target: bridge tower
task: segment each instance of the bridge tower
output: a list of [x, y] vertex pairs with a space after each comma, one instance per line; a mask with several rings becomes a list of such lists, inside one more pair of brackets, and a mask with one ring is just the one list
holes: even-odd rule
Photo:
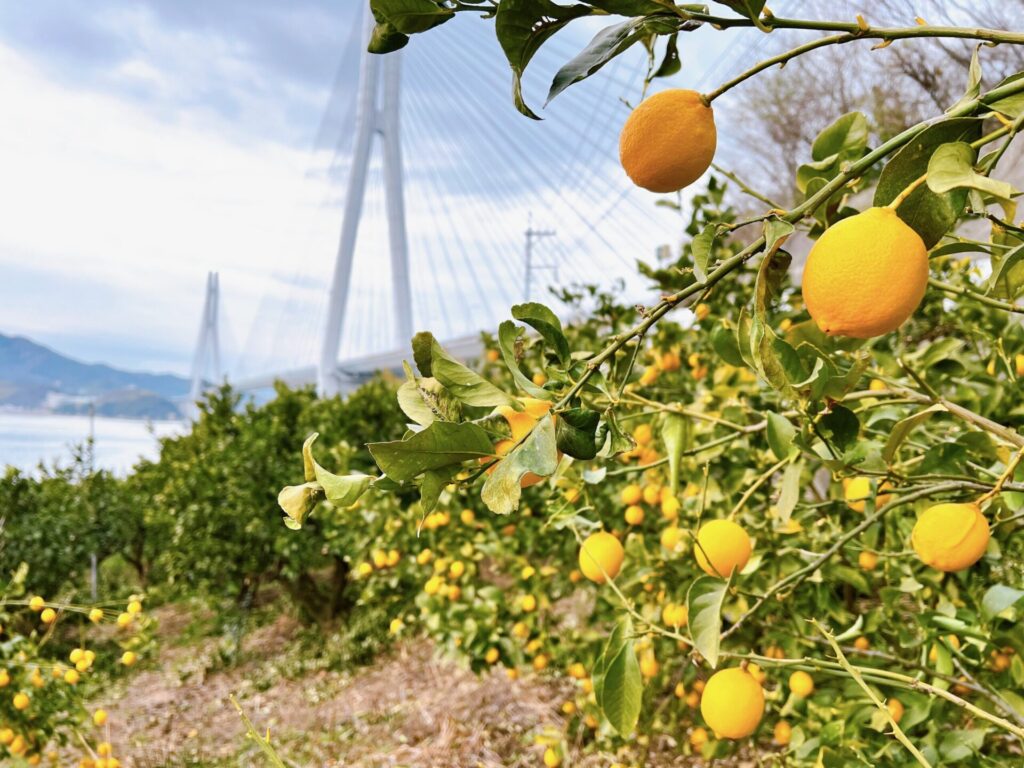
[[[366, 188], [367, 173], [375, 137], [380, 139], [389, 241], [393, 308], [395, 315], [395, 340], [398, 348], [405, 347], [412, 335], [412, 307], [403, 188], [403, 170], [400, 137], [399, 107], [401, 51], [382, 56], [364, 51], [361, 60], [356, 112], [354, 152], [348, 180], [343, 218], [322, 339], [317, 374], [318, 390], [323, 397], [339, 393], [342, 384], [338, 370], [338, 358], [351, 280], [355, 248]], [[373, 17], [364, 10], [367, 41], [373, 26]]]
[[189, 401], [193, 409], [200, 398], [208, 382], [220, 383], [222, 376], [219, 331], [219, 275], [215, 272], [208, 272], [206, 291], [197, 343], [191, 369], [191, 383]]

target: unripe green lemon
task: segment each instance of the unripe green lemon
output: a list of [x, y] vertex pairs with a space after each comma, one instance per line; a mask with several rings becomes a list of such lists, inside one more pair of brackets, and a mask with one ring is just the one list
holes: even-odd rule
[[912, 531], [911, 543], [919, 558], [929, 566], [945, 572], [959, 571], [968, 568], [980, 559], [986, 550], [990, 535], [988, 524], [978, 505], [973, 503], [946, 503], [930, 507], [919, 518]]
[[718, 671], [708, 680], [701, 697], [700, 707], [703, 718], [716, 734], [726, 739], [738, 739], [747, 737], [755, 732], [764, 713], [765, 701], [762, 686], [746, 671], [738, 667]]
[[838, 222], [827, 229], [811, 250], [804, 268], [802, 284], [803, 297], [810, 315], [825, 334], [864, 339], [886, 334], [901, 326], [914, 312], [924, 296], [928, 279], [927, 250], [919, 235], [888, 208], [874, 207]]

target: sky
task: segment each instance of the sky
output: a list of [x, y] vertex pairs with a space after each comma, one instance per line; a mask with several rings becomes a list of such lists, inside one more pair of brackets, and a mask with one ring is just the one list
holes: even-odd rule
[[[146, 0], [40, 1], [0, 4], [0, 89], [6, 113], [0, 128], [0, 333], [26, 335], [75, 358], [123, 367], [188, 374], [208, 270], [220, 272], [223, 334], [230, 372], [258, 373], [314, 361], [345, 197], [359, 60], [359, 0]], [[651, 259], [658, 244], [679, 242], [679, 219], [654, 205], [655, 196], [629, 189], [614, 156], [618, 129], [638, 95], [644, 57], [639, 50], [567, 92], [545, 110], [542, 124], [520, 117], [511, 106], [508, 71], [493, 36], [493, 22], [461, 18], [414, 40], [402, 55], [402, 132], [415, 323], [442, 336], [495, 326], [512, 302], [521, 300], [523, 232], [528, 222], [557, 232], [537, 245], [538, 283], [628, 276], [637, 258]], [[371, 165], [341, 355], [395, 346], [379, 153]], [[758, 51], [712, 35], [686, 43], [683, 73], [670, 85], [713, 85]], [[527, 94], [537, 108], [554, 69], [583, 46], [597, 27], [589, 20], [553, 41], [527, 73]]]

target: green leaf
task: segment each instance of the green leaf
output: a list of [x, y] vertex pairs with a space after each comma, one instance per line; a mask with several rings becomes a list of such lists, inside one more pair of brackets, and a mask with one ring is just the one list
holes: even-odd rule
[[940, 404], [936, 404], [902, 419], [895, 424], [890, 431], [886, 444], [882, 452], [882, 458], [887, 464], [892, 463], [901, 444], [917, 426], [929, 419], [934, 414], [940, 412], [946, 412], [946, 408]]
[[367, 48], [368, 52], [376, 54], [386, 54], [394, 52], [406, 46], [410, 38], [406, 35], [399, 33], [391, 23], [377, 23], [373, 28], [370, 41]]
[[557, 448], [567, 455], [577, 459], [588, 460], [595, 458], [598, 450], [596, 442], [596, 431], [600, 421], [600, 414], [596, 411], [585, 408], [574, 408], [559, 413], [556, 422], [556, 442]]
[[[888, 205], [908, 186], [928, 171], [929, 160], [937, 147], [945, 143], [975, 140], [981, 136], [982, 122], [979, 118], [965, 117], [944, 120], [927, 128], [899, 151], [882, 170], [872, 203], [879, 208]], [[920, 235], [928, 249], [939, 242], [943, 236], [957, 222], [967, 202], [967, 190], [956, 188], [940, 194], [933, 191], [926, 184], [922, 184], [910, 194], [897, 211], [900, 218]]]
[[661, 430], [661, 439], [665, 447], [669, 465], [669, 491], [673, 496], [678, 492], [679, 482], [679, 471], [683, 452], [689, 448], [692, 441], [692, 426], [689, 420], [680, 414], [666, 413], [662, 421]]
[[490, 456], [494, 451], [486, 431], [474, 423], [454, 423], [438, 421], [404, 440], [372, 443], [368, 444], [369, 451], [380, 468], [388, 477], [400, 482], [411, 480], [425, 471]]
[[420, 484], [421, 513], [425, 516], [430, 513], [436, 508], [439, 497], [441, 493], [458, 470], [458, 465], [451, 465], [435, 470], [429, 470], [423, 473]]
[[717, 233], [717, 225], [709, 224], [704, 227], [702, 231], [691, 240], [691, 252], [694, 262], [694, 273], [698, 281], [702, 283], [706, 281], [708, 268], [713, 250], [714, 241]]
[[990, 620], [1010, 608], [1016, 605], [1024, 599], [1024, 591], [1001, 584], [995, 584], [988, 589], [982, 599], [982, 613], [986, 619]]
[[818, 428], [829, 440], [832, 445], [843, 452], [856, 441], [859, 433], [860, 425], [858, 418], [854, 412], [842, 405], [833, 405], [831, 410], [819, 419]]
[[583, 5], [562, 6], [548, 0], [500, 0], [496, 13], [495, 29], [500, 44], [505, 54], [513, 73], [513, 96], [516, 107], [523, 114], [534, 119], [540, 119], [528, 106], [523, 98], [521, 78], [532, 57], [545, 41], [572, 20], [593, 13], [593, 8]]
[[767, 425], [767, 437], [769, 446], [778, 460], [786, 458], [796, 448], [794, 443], [797, 433], [796, 429], [787, 418], [779, 414], [770, 411], [766, 413]]
[[606, 645], [601, 659], [599, 680], [595, 680], [595, 696], [604, 716], [620, 735], [627, 736], [634, 730], [639, 718], [643, 689], [642, 678], [632, 638], [633, 632], [632, 622], [627, 615], [619, 622]]
[[584, 49], [557, 72], [550, 87], [545, 106], [568, 87], [592, 75], [614, 58], [628, 49], [641, 40], [646, 39], [658, 31], [667, 34], [676, 29], [677, 25], [668, 18], [662, 19], [641, 16], [605, 28], [599, 31]]
[[603, 420], [596, 433], [596, 442], [599, 447], [598, 458], [609, 458], [623, 452], [631, 450], [636, 446], [630, 436], [623, 431], [617, 422], [614, 410], [610, 408], [604, 413]]
[[812, 146], [812, 158], [816, 161], [825, 161], [833, 156], [846, 152], [859, 152], [866, 148], [869, 134], [868, 121], [864, 114], [860, 112], [851, 112], [840, 117], [817, 136]]
[[447, 21], [454, 16], [454, 11], [439, 5], [432, 0], [370, 0], [370, 8], [378, 25], [389, 25], [395, 32], [407, 35], [423, 32]]
[[277, 501], [279, 505], [286, 514], [284, 521], [287, 526], [295, 530], [301, 527], [305, 519], [317, 504], [323, 491], [318, 483], [314, 481], [295, 486], [287, 486], [280, 491]]
[[725, 580], [705, 575], [694, 580], [687, 593], [686, 602], [688, 610], [688, 630], [694, 646], [713, 669], [718, 666], [721, 629], [721, 609], [732, 579]]
[[402, 411], [414, 422], [423, 426], [427, 426], [437, 420], [446, 421], [458, 421], [461, 417], [461, 405], [437, 380], [431, 377], [417, 378], [407, 363], [403, 361], [403, 367], [408, 378], [397, 390], [397, 401]]
[[551, 392], [535, 385], [520, 369], [517, 360], [516, 351], [517, 343], [524, 330], [521, 326], [517, 326], [512, 321], [506, 320], [499, 325], [498, 333], [499, 347], [504, 363], [511, 373], [516, 384], [519, 388], [538, 399], [550, 400], [554, 397]]
[[718, 0], [719, 3], [727, 6], [736, 12], [755, 22], [760, 29], [761, 25], [759, 18], [766, 3], [766, 0]]
[[1012, 299], [1018, 296], [1024, 286], [1024, 245], [1022, 245], [999, 257], [992, 257], [993, 271], [987, 285], [987, 292], [999, 296]]
[[776, 512], [780, 526], [785, 526], [789, 521], [793, 511], [800, 498], [801, 478], [804, 466], [803, 460], [789, 463], [785, 468], [780, 486], [780, 492], [779, 499], [776, 505]]
[[505, 516], [518, 508], [521, 495], [521, 480], [529, 472], [544, 477], [554, 474], [558, 463], [554, 425], [549, 417], [540, 420], [525, 439], [500, 460], [485, 482], [481, 492], [481, 498], [491, 511]]
[[302, 449], [302, 453], [304, 469], [304, 479], [307, 483], [316, 480], [316, 463], [312, 455], [312, 446], [319, 434], [315, 432], [308, 436], [304, 442]]
[[933, 154], [928, 166], [927, 186], [934, 192], [941, 193], [957, 188], [969, 188], [979, 190], [1003, 199], [1009, 199], [1015, 192], [1013, 186], [1006, 182], [995, 180], [977, 173], [973, 167], [976, 157], [975, 151], [969, 144], [962, 142], [951, 142], [938, 147]]
[[679, 72], [681, 68], [681, 61], [677, 43], [678, 33], [673, 33], [668, 38], [664, 55], [662, 61], [651, 76], [652, 78], [658, 78], [669, 77]]
[[348, 507], [355, 503], [369, 487], [375, 477], [361, 473], [353, 473], [346, 475], [336, 475], [328, 472], [317, 464], [317, 481], [323, 489], [327, 500], [340, 507]]
[[953, 112], [965, 106], [970, 102], [978, 98], [980, 94], [982, 73], [979, 57], [979, 52], [981, 44], [975, 46], [968, 69], [968, 81], [966, 91], [956, 104], [949, 108], [946, 112]]
[[[1014, 120], [1024, 114], [1024, 91], [989, 103], [987, 104], [990, 108]], [[1024, 77], [1024, 72], [1019, 72], [1007, 77], [996, 86], [993, 90], [997, 90], [1002, 87]]]
[[553, 350], [563, 366], [568, 365], [571, 358], [571, 352], [569, 344], [564, 334], [560, 320], [549, 308], [542, 304], [535, 302], [530, 302], [512, 306], [511, 311], [513, 318], [529, 325], [536, 330]]
[[588, 0], [588, 4], [605, 12], [611, 14], [626, 16], [641, 16], [660, 13], [672, 7], [668, 4], [670, 0]]
[[773, 215], [766, 219], [764, 223], [765, 251], [768, 253], [774, 253], [795, 230], [795, 226], [791, 223], [778, 217]]
[[[422, 340], [429, 336], [430, 342], [430, 353], [428, 367], [434, 377], [455, 398], [466, 405], [486, 407], [504, 405], [509, 405], [520, 411], [522, 406], [517, 399], [497, 387], [467, 367], [450, 356], [430, 334], [417, 334], [417, 338]], [[423, 370], [417, 356], [417, 365]], [[417, 355], [423, 355], [422, 349]]]

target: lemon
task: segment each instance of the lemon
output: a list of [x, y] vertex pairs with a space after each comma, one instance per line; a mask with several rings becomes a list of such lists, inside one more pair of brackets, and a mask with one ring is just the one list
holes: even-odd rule
[[859, 338], [870, 338], [891, 332], [904, 323], [913, 313], [924, 296], [928, 279], [928, 262], [926, 248], [919, 235], [899, 218], [892, 209], [875, 207], [838, 222], [826, 230], [809, 253], [803, 272], [803, 297], [810, 315], [825, 334]]
[[547, 747], [543, 755], [543, 763], [548, 768], [558, 768], [561, 764], [561, 759], [557, 752], [552, 747]]
[[639, 663], [640, 670], [642, 675], [646, 680], [654, 677], [658, 674], [660, 667], [653, 652], [647, 651], [642, 656]]
[[869, 571], [874, 569], [878, 563], [878, 557], [875, 553], [865, 550], [860, 552], [858, 559], [858, 564], [861, 569]]
[[713, 111], [695, 90], [671, 89], [656, 94], [643, 101], [629, 116], [620, 135], [620, 161], [627, 174], [636, 185], [657, 193], [676, 192], [698, 180], [709, 167], [715, 154], [717, 139]]
[[584, 576], [595, 583], [602, 584], [609, 578], [616, 578], [621, 568], [624, 557], [624, 551], [622, 545], [612, 534], [605, 532], [598, 532], [591, 535], [584, 541], [579, 554], [579, 566]]
[[99, 623], [102, 619], [104, 615], [102, 609], [94, 608], [90, 610], [88, 616], [89, 620], [94, 623]]
[[868, 650], [870, 646], [870, 641], [865, 636], [860, 636], [855, 639], [853, 644], [856, 649], [860, 651], [864, 651]]
[[689, 741], [692, 747], [699, 749], [707, 743], [709, 738], [706, 730], [701, 727], [696, 727], [690, 732]]
[[527, 594], [529, 595], [523, 595], [520, 599], [520, 606], [525, 613], [533, 612], [537, 606], [537, 600], [535, 596]]
[[498, 661], [500, 657], [500, 653], [498, 649], [493, 646], [486, 651], [485, 655], [485, 659], [486, 663], [490, 664], [494, 664]]
[[632, 434], [632, 436], [637, 445], [642, 446], [648, 445], [653, 439], [653, 429], [649, 423], [642, 423], [635, 428]]
[[810, 674], [805, 671], [797, 670], [790, 675], [789, 682], [789, 688], [793, 694], [801, 698], [805, 698], [811, 695], [814, 690], [814, 681]]
[[743, 669], [736, 667], [716, 672], [707, 682], [701, 698], [700, 708], [703, 718], [716, 734], [726, 739], [740, 739], [749, 736], [755, 732], [764, 713], [765, 703], [763, 689], [756, 679]]
[[945, 573], [967, 569], [980, 559], [986, 550], [990, 535], [988, 524], [978, 505], [973, 503], [945, 503], [930, 507], [919, 518], [913, 529], [911, 539], [912, 547], [924, 563]]
[[[866, 499], [872, 497], [871, 482], [869, 477], [860, 476], [852, 478], [848, 478], [843, 481], [844, 499], [849, 508], [858, 512], [864, 512], [866, 508]], [[875, 510], [887, 504], [891, 499], [891, 495], [881, 493], [893, 486], [884, 480], [878, 487], [878, 493], [875, 497]]]
[[22, 711], [28, 708], [30, 701], [29, 696], [22, 692], [15, 694], [12, 700], [12, 704], [16, 710]]
[[773, 736], [775, 743], [781, 746], [785, 746], [789, 744], [792, 736], [792, 729], [788, 722], [781, 720], [774, 725]]
[[40, 619], [42, 623], [47, 624], [51, 624], [55, 622], [57, 617], [56, 611], [51, 608], [45, 608], [40, 615]]
[[622, 503], [628, 506], [639, 504], [643, 498], [643, 492], [641, 487], [635, 484], [631, 484], [622, 489], [621, 496]]
[[93, 717], [93, 721], [96, 726], [102, 726], [106, 723], [108, 719], [108, 715], [106, 711], [102, 709], [95, 710]]
[[662, 488], [657, 485], [649, 484], [643, 487], [643, 499], [645, 503], [651, 506], [655, 506], [660, 502], [662, 493]]
[[893, 698], [887, 701], [886, 706], [894, 722], [899, 723], [903, 716], [905, 711], [904, 705], [897, 699]]
[[42, 597], [37, 595], [32, 597], [29, 602], [29, 607], [31, 611], [38, 612], [42, 611], [45, 606], [45, 601]]
[[570, 665], [567, 672], [570, 677], [581, 680], [586, 677], [586, 669], [582, 663], [577, 662]]
[[723, 519], [710, 521], [702, 526], [697, 535], [697, 545], [694, 550], [698, 564], [709, 575], [727, 578], [734, 570], [741, 571], [748, 561], [751, 553], [752, 547], [749, 537], [742, 527], [732, 521]]
[[629, 526], [634, 526], [642, 524], [645, 516], [643, 508], [637, 505], [632, 505], [626, 508], [624, 516], [625, 521]]
[[676, 497], [667, 493], [663, 493], [661, 499], [661, 514], [666, 520], [673, 521], [678, 519], [681, 503]]
[[661, 354], [658, 360], [658, 365], [661, 370], [667, 372], [673, 372], [679, 370], [681, 366], [681, 358], [676, 352], [668, 351]]

